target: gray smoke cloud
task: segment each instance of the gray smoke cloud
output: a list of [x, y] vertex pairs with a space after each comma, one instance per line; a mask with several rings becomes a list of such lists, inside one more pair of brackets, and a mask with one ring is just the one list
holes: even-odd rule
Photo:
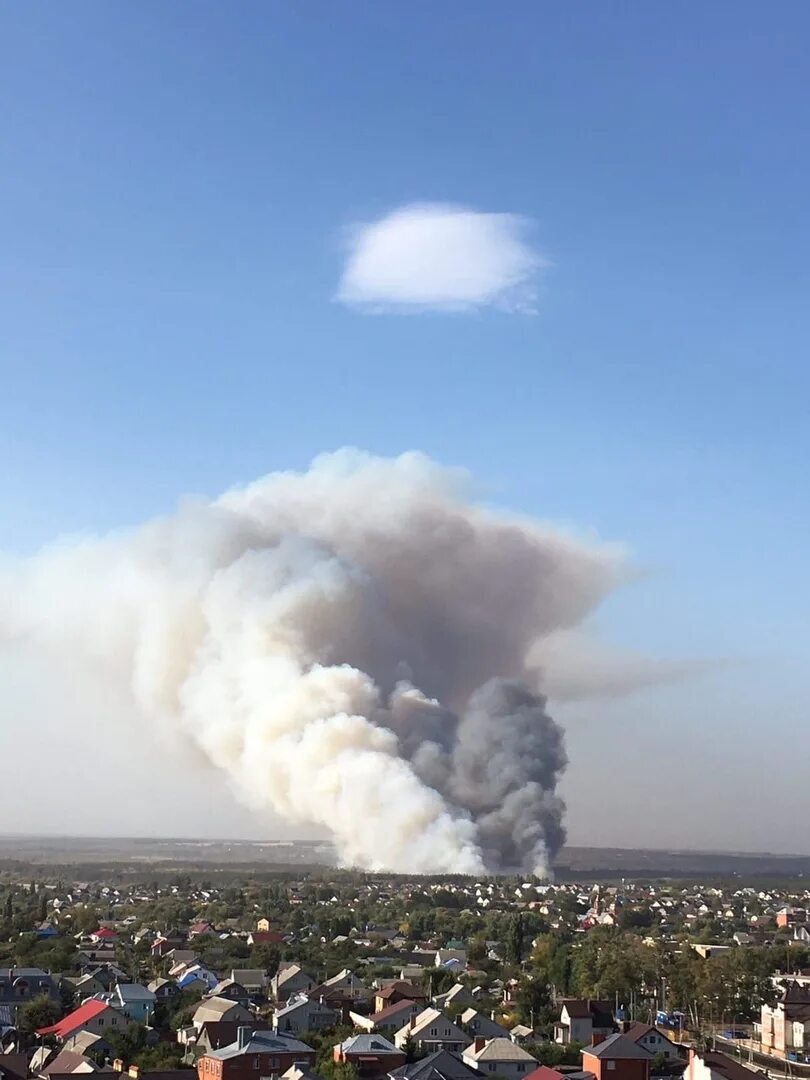
[[127, 686], [139, 708], [158, 726], [180, 733], [228, 775], [237, 794], [255, 808], [271, 808], [290, 820], [329, 827], [345, 864], [404, 872], [471, 873], [512, 867], [544, 874], [564, 838], [562, 803], [555, 790], [566, 760], [562, 731], [547, 713], [534, 658], [545, 639], [578, 625], [622, 578], [620, 555], [610, 547], [585, 545], [537, 523], [482, 508], [469, 500], [467, 477], [413, 452], [389, 461], [348, 449], [317, 458], [305, 473], [276, 473], [213, 500], [188, 500], [173, 514], [128, 531], [58, 543], [27, 559], [0, 562], [0, 630], [64, 654], [89, 659]]

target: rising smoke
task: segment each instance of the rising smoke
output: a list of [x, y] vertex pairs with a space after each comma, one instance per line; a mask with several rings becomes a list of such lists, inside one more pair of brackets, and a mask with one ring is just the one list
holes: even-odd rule
[[237, 794], [256, 808], [269, 807], [291, 821], [327, 826], [346, 864], [407, 872], [475, 873], [512, 867], [543, 874], [564, 838], [563, 805], [555, 790], [566, 760], [562, 731], [546, 712], [540, 677], [530, 659], [544, 639], [578, 624], [619, 580], [619, 562], [613, 550], [583, 546], [537, 524], [483, 509], [466, 500], [466, 478], [415, 453], [388, 461], [345, 450], [318, 458], [306, 473], [277, 473], [211, 501], [188, 501], [174, 514], [131, 531], [53, 545], [31, 558], [0, 563], [0, 626], [4, 632], [98, 663], [129, 687], [139, 708], [157, 724], [180, 732], [228, 775]]

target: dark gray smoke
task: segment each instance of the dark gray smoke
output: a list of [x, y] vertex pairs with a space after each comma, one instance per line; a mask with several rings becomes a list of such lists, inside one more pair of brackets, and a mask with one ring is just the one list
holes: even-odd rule
[[403, 752], [422, 781], [440, 792], [449, 804], [476, 821], [479, 841], [486, 865], [493, 869], [546, 869], [566, 838], [563, 826], [564, 803], [556, 793], [556, 785], [567, 763], [563, 731], [546, 712], [546, 701], [520, 680], [496, 677], [474, 692], [461, 717], [404, 686], [393, 696], [389, 710], [381, 710], [376, 719], [397, 732]]

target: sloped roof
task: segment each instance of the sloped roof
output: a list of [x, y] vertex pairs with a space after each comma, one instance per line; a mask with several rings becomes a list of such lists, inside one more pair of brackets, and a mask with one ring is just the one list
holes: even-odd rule
[[497, 1037], [486, 1041], [483, 1047], [476, 1051], [474, 1043], [464, 1051], [464, 1057], [487, 1062], [532, 1062], [536, 1063], [536, 1059], [522, 1047], [505, 1037]]
[[384, 1023], [390, 1020], [394, 1020], [401, 1016], [403, 1017], [419, 1004], [410, 999], [404, 999], [390, 1005], [369, 1017], [375, 1024]]
[[751, 1080], [752, 1076], [763, 1075], [762, 1072], [753, 1072], [738, 1062], [719, 1052], [712, 1051], [696, 1055], [713, 1071], [720, 1074], [728, 1080]]
[[41, 1071], [41, 1075], [49, 1075], [68, 1074], [80, 1071], [84, 1073], [101, 1071], [100, 1067], [93, 1060], [81, 1053], [71, 1050], [61, 1050]]
[[635, 1022], [628, 1027], [624, 1032], [625, 1036], [637, 1042], [651, 1033], [656, 1035], [668, 1042], [671, 1042], [667, 1037], [653, 1025], [641, 1022]]
[[414, 1063], [406, 1065], [394, 1070], [389, 1075], [397, 1080], [471, 1080], [471, 1078], [480, 1078], [480, 1073], [465, 1064], [459, 1056], [446, 1050], [439, 1050]]
[[298, 1039], [277, 1033], [254, 1030], [250, 1038], [244, 1046], [240, 1046], [238, 1040], [229, 1046], [210, 1052], [207, 1056], [222, 1060], [239, 1057], [245, 1054], [277, 1054], [298, 1053], [315, 1054], [314, 1049]]
[[595, 1046], [586, 1047], [583, 1051], [583, 1055], [588, 1055], [607, 1060], [630, 1060], [649, 1059], [653, 1057], [652, 1053], [627, 1036], [617, 1032]]
[[112, 1007], [106, 1003], [92, 998], [63, 1018], [57, 1023], [37, 1030], [37, 1034], [41, 1035], [52, 1034], [61, 1039], [84, 1026], [96, 1017]]
[[359, 1034], [350, 1037], [340, 1044], [341, 1051], [348, 1054], [365, 1054], [369, 1055], [390, 1054], [401, 1055], [401, 1051], [381, 1035], [377, 1034]]
[[384, 1000], [397, 994], [401, 997], [408, 998], [414, 1000], [426, 999], [423, 991], [409, 982], [404, 980], [396, 980], [377, 992], [376, 996]]
[[141, 984], [133, 983], [118, 983], [115, 988], [115, 993], [117, 993], [122, 1002], [134, 1003], [141, 1002], [153, 1003], [155, 1000], [155, 996], [154, 992]]

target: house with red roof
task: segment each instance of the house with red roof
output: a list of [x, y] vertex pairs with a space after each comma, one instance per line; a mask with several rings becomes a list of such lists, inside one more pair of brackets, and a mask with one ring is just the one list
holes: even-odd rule
[[284, 934], [276, 930], [256, 930], [248, 935], [247, 942], [249, 946], [266, 945], [279, 945], [284, 943]]
[[100, 927], [88, 936], [90, 940], [97, 943], [104, 943], [113, 944], [118, 941], [118, 936], [117, 932], [107, 927]]
[[214, 935], [216, 932], [214, 928], [209, 922], [203, 921], [199, 921], [192, 924], [189, 928], [189, 938]]
[[55, 1024], [39, 1029], [36, 1033], [41, 1036], [52, 1035], [61, 1042], [83, 1030], [99, 1035], [107, 1035], [112, 1032], [125, 1031], [131, 1022], [123, 1013], [102, 1001], [90, 999]]

